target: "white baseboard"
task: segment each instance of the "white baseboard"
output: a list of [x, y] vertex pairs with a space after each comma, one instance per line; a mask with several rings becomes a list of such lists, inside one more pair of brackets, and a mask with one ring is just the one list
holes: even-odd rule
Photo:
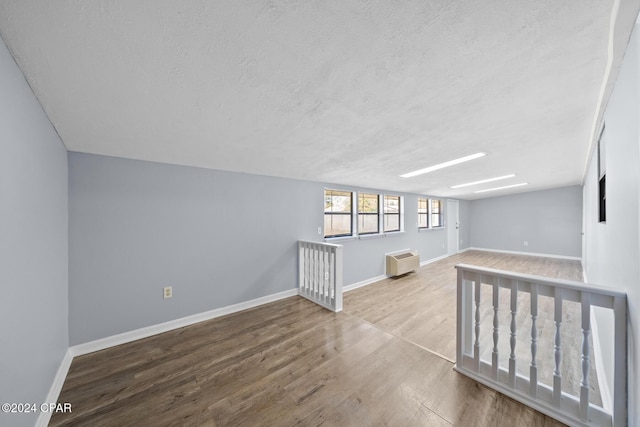
[[446, 258], [450, 256], [451, 255], [446, 254], [441, 256], [429, 259], [430, 260], [421, 261], [420, 264], [421, 267], [429, 264]]
[[197, 314], [142, 328], [111, 336], [70, 347], [72, 356], [79, 356], [137, 340], [190, 325], [247, 309], [293, 296], [298, 295], [298, 288], [293, 289], [247, 301]]
[[362, 281], [354, 283], [350, 285], [346, 286], [343, 287], [343, 292], [348, 292], [356, 289], [362, 287], [366, 286], [379, 281], [387, 278], [388, 276], [384, 275], [380, 275], [372, 278], [366, 279]]
[[[348, 285], [343, 287], [343, 292], [348, 292], [374, 283], [387, 278], [390, 276], [384, 275], [380, 275], [371, 278]], [[446, 254], [441, 256], [424, 261], [421, 261], [420, 266], [423, 266], [437, 261], [449, 257]], [[392, 253], [400, 253], [408, 250], [397, 252], [397, 251]]]
[[[59, 396], [73, 359], [73, 355], [71, 349], [67, 349], [54, 378], [53, 382], [45, 400], [43, 403], [57, 403]], [[35, 425], [37, 427], [46, 427], [49, 423], [52, 413], [51, 411], [40, 411], [40, 412]]]
[[500, 250], [495, 249], [472, 247], [469, 248], [466, 248], [463, 252], [471, 250], [500, 253], [519, 255], [531, 256], [540, 257], [561, 259], [565, 259], [572, 260], [581, 261], [581, 257], [565, 256], [561, 255], [538, 253], [518, 251]]

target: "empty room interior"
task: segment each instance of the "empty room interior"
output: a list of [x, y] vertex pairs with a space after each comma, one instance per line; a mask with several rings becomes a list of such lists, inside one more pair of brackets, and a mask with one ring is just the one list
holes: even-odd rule
[[168, 2], [0, 0], [0, 330], [0, 426], [37, 426], [434, 425], [640, 426], [640, 49], [639, 0], [511, 2], [430, 1], [250, 2], [190, 0]]

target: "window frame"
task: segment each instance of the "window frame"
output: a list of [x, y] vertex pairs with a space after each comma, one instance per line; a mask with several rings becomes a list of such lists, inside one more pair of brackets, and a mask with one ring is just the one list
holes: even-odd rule
[[597, 146], [598, 162], [598, 213], [599, 223], [606, 224], [606, 145], [605, 130], [606, 126], [604, 123], [599, 136]]
[[[354, 236], [354, 226], [353, 222], [354, 216], [354, 191], [342, 190], [324, 188], [324, 204], [325, 204], [323, 217], [326, 225], [326, 219], [328, 214], [333, 220], [333, 216], [339, 215], [342, 216], [348, 216], [350, 221], [348, 221], [350, 228], [349, 233], [335, 234], [327, 235], [327, 229], [325, 224], [324, 228], [323, 233], [325, 239], [329, 239], [345, 237], [350, 237]], [[331, 192], [342, 193], [349, 194], [350, 204], [350, 212], [327, 212], [327, 193]], [[331, 194], [330, 197], [334, 197]]]
[[[421, 230], [428, 229], [430, 228], [430, 224], [429, 217], [430, 216], [429, 209], [429, 198], [418, 197], [418, 229]], [[425, 205], [424, 210], [426, 211], [422, 212], [421, 211], [421, 206], [420, 208], [421, 201], [424, 201]], [[426, 225], [422, 226], [420, 224], [420, 220], [423, 215], [424, 217], [424, 221]]]
[[[364, 192], [357, 192], [357, 235], [371, 235], [380, 234], [380, 194]], [[376, 212], [363, 212], [361, 209], [361, 197], [363, 200], [366, 196], [375, 196], [376, 204]], [[376, 231], [371, 231], [361, 232], [361, 217], [362, 219], [367, 216], [375, 216], [376, 220]]]
[[[383, 227], [382, 229], [384, 233], [389, 233], [398, 232], [402, 231], [402, 220], [401, 222], [402, 214], [402, 197], [398, 195], [383, 194]], [[397, 212], [387, 212], [387, 199], [397, 199]], [[397, 216], [397, 228], [391, 229], [387, 229], [388, 218], [392, 216]]]
[[[429, 228], [433, 229], [444, 228], [444, 216], [443, 203], [443, 199], [429, 199], [429, 214], [430, 226]], [[434, 202], [437, 202], [438, 208], [437, 212], [434, 212]], [[433, 225], [436, 223], [433, 219], [436, 214], [439, 221], [437, 221], [438, 225]]]
[[[372, 191], [344, 190], [325, 187], [323, 192], [325, 205], [323, 218], [325, 227], [322, 234], [326, 241], [336, 240], [365, 239], [380, 237], [404, 232], [405, 227], [404, 208], [404, 197], [400, 195], [386, 195], [380, 192]], [[326, 221], [327, 215], [333, 217], [337, 215], [342, 216], [350, 216], [350, 225], [350, 233], [334, 234], [327, 235]], [[335, 212], [327, 211], [327, 197], [333, 196], [333, 192], [344, 195], [350, 194], [351, 202], [351, 212]], [[398, 228], [385, 230], [385, 196], [396, 198], [398, 207], [397, 212], [387, 212], [387, 216], [398, 216]], [[360, 195], [367, 196], [376, 196], [377, 200], [377, 213], [371, 212], [361, 212], [360, 205]], [[369, 215], [373, 215], [377, 216], [377, 232], [370, 231], [361, 232], [360, 218]]]

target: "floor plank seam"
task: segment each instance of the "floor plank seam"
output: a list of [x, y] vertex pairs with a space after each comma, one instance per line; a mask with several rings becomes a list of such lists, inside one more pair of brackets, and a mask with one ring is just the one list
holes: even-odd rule
[[425, 347], [415, 342], [403, 337], [402, 336], [381, 327], [380, 326], [354, 315], [343, 311], [343, 313], [349, 316], [359, 320], [381, 331], [391, 335], [401, 340], [419, 348], [430, 353], [431, 354], [443, 359], [451, 364], [455, 365], [455, 361], [439, 353]]

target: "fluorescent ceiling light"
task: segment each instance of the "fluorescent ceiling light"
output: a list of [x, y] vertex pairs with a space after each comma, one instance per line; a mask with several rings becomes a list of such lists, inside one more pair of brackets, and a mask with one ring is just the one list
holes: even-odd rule
[[486, 189], [473, 192], [475, 193], [480, 193], [494, 191], [499, 190], [516, 187], [528, 185], [528, 183], [518, 183], [520, 184], [515, 184], [506, 186], [488, 189]]
[[449, 188], [455, 189], [470, 186], [501, 180], [510, 178], [515, 177], [515, 174], [511, 174], [509, 175], [508, 175], [482, 180], [472, 182], [453, 186]]
[[480, 152], [467, 156], [449, 161], [432, 166], [401, 175], [400, 176], [404, 178], [408, 178], [431, 172], [437, 170], [458, 164], [486, 156], [486, 153]]

